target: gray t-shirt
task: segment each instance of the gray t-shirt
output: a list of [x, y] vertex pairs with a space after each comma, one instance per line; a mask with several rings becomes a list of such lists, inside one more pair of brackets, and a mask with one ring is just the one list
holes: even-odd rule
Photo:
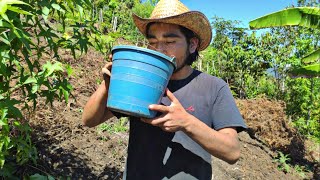
[[[126, 179], [150, 179], [154, 180], [161, 179], [211, 179], [212, 175], [211, 160], [211, 155], [182, 131], [173, 133], [166, 132], [161, 129], [142, 122], [137, 117], [130, 117], [130, 133], [127, 162], [125, 175]], [[240, 131], [247, 127], [246, 126], [238, 109], [228, 86], [224, 81], [216, 77], [194, 70], [190, 76], [182, 80], [171, 80], [168, 85], [169, 90], [174, 93], [175, 96], [180, 102], [187, 112], [193, 115], [213, 129], [218, 130], [227, 127], [233, 127]], [[170, 105], [170, 101], [167, 97], [163, 97], [161, 103], [165, 105]]]

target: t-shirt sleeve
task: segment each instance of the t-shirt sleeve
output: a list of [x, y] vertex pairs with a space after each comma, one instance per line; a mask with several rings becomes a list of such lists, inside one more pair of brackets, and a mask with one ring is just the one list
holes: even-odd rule
[[229, 87], [228, 84], [225, 83], [219, 90], [213, 105], [212, 115], [213, 121], [212, 120], [212, 125], [215, 130], [217, 130], [228, 127], [232, 127], [236, 128], [238, 132], [239, 132], [247, 128], [241, 115], [236, 104]]

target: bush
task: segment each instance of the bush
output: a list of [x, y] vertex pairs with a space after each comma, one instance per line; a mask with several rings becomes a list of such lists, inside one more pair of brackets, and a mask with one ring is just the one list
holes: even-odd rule
[[296, 79], [289, 79], [287, 83], [287, 91], [284, 99], [287, 105], [286, 108], [287, 113], [291, 118], [298, 129], [305, 135], [310, 136], [320, 142], [320, 83], [320, 79], [314, 79], [298, 78]]
[[269, 76], [263, 76], [261, 77], [257, 80], [252, 77], [253, 76], [248, 76], [245, 83], [245, 89], [247, 98], [251, 99], [252, 98], [261, 97], [266, 97], [272, 99], [276, 97], [277, 91], [276, 83], [274, 78]]

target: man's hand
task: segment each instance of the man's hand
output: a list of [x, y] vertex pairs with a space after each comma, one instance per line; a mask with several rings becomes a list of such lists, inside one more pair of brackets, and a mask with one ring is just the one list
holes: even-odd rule
[[170, 106], [159, 105], [155, 104], [150, 105], [149, 108], [151, 110], [158, 111], [164, 113], [160, 116], [152, 119], [148, 119], [142, 118], [141, 120], [146, 123], [150, 124], [154, 126], [157, 126], [161, 128], [165, 131], [171, 132], [175, 132], [183, 129], [186, 125], [188, 120], [191, 115], [185, 111], [185, 109], [174, 95], [174, 94], [167, 89], [166, 90], [166, 94], [169, 99], [171, 102]]
[[102, 69], [102, 74], [105, 74], [110, 77], [111, 75], [112, 62], [107, 62], [109, 63], [106, 63], [104, 67]]
[[239, 143], [236, 129], [232, 127], [229, 127], [218, 130], [213, 129], [198, 119], [187, 112], [186, 111], [176, 97], [167, 89], [166, 92], [167, 96], [171, 102], [170, 106], [158, 105], [150, 105], [148, 109], [158, 111], [163, 113], [162, 115], [153, 119], [140, 119], [144, 122], [161, 128], [165, 131], [171, 132], [182, 131], [212, 155], [225, 161], [231, 164], [233, 164], [239, 159], [240, 155], [240, 147]]
[[110, 77], [111, 75], [112, 61], [112, 55], [109, 55], [108, 60], [109, 58], [109, 62], [102, 68], [102, 74], [105, 76], [106, 75]]
[[106, 63], [104, 67], [102, 68], [101, 73], [102, 73], [106, 88], [108, 91], [110, 80], [111, 75], [112, 61], [112, 55], [109, 55], [109, 61], [111, 62]]

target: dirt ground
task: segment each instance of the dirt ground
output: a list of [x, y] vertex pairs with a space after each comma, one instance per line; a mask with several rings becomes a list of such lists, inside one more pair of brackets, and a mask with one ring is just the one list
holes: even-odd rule
[[[40, 102], [35, 115], [30, 121], [34, 131], [33, 140], [38, 150], [39, 158], [39, 164], [36, 166], [30, 166], [24, 171], [30, 171], [44, 175], [47, 174], [58, 178], [85, 179], [122, 179], [122, 174], [124, 170], [126, 156], [128, 136], [128, 132], [109, 133], [106, 131], [102, 132], [98, 127], [92, 128], [83, 127], [81, 123], [81, 117], [83, 108], [89, 97], [96, 88], [101, 79], [100, 70], [106, 61], [102, 56], [94, 52], [90, 52], [85, 56], [77, 60], [70, 58], [70, 54], [66, 53], [62, 56], [66, 62], [71, 64], [75, 71], [71, 82], [74, 88], [72, 95], [73, 95], [68, 104], [61, 102], [55, 102], [53, 107], [44, 104], [44, 100]], [[239, 137], [241, 145], [241, 158], [236, 164], [230, 165], [213, 157], [213, 179], [320, 179], [319, 154], [320, 148], [300, 136], [290, 124], [284, 113], [284, 105], [282, 102], [272, 101], [265, 99], [257, 99], [253, 100], [236, 100], [240, 110], [249, 128], [248, 131], [240, 133]], [[288, 163], [292, 168], [296, 165], [305, 170], [304, 172], [291, 168], [289, 172], [285, 173], [278, 168], [280, 164], [275, 159], [280, 151], [287, 155], [291, 159]], [[109, 123], [116, 123], [118, 119], [112, 119]]]

